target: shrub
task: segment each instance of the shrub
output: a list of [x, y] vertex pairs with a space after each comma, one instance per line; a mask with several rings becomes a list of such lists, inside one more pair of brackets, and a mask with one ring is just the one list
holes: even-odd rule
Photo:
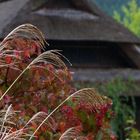
[[118, 135], [120, 140], [126, 139], [125, 138], [125, 134], [124, 130], [127, 124], [126, 121], [130, 119], [136, 120], [135, 119], [135, 102], [133, 96], [129, 96], [126, 94], [130, 92], [129, 91], [135, 88], [134, 85], [133, 80], [131, 80], [131, 79], [126, 82], [121, 78], [117, 78], [109, 82], [103, 87], [102, 85], [102, 91], [104, 87], [104, 91], [105, 92], [106, 92], [109, 97], [113, 100], [113, 104], [112, 108], [115, 113], [115, 117], [112, 121], [112, 125], [113, 129], [117, 134]]
[[[73, 88], [70, 83], [72, 78], [70, 73], [65, 64], [61, 58], [67, 59], [63, 56], [62, 56], [58, 50], [51, 50], [41, 53], [45, 46], [47, 44], [44, 37], [37, 27], [29, 24], [25, 24], [20, 26], [15, 29], [1, 42], [0, 47], [0, 62], [1, 70], [0, 68], [1, 88], [1, 108], [5, 106], [10, 106], [5, 110], [1, 110], [1, 133], [0, 137], [2, 140], [7, 139], [37, 139], [41, 140], [46, 139], [58, 139], [62, 140], [71, 139], [97, 139], [112, 140], [116, 138], [111, 131], [110, 125], [110, 121], [112, 117], [112, 110], [111, 112], [112, 101], [105, 96], [99, 94], [98, 92], [91, 88], [87, 88], [77, 91]], [[17, 110], [21, 112], [13, 111]]]
[[93, 84], [94, 83], [78, 83], [75, 85], [78, 89], [86, 86], [89, 87], [93, 86], [101, 93], [111, 98], [113, 102], [112, 109], [115, 114], [114, 113], [115, 117], [111, 120], [112, 131], [113, 130], [116, 135], [117, 135], [119, 140], [122, 140], [127, 139], [129, 131], [125, 131], [126, 127], [128, 128], [132, 127], [130, 123], [128, 125], [127, 121], [130, 120], [134, 120], [135, 123], [136, 118], [135, 113], [136, 115], [136, 105], [135, 100], [133, 94], [135, 92], [139, 92], [139, 87], [133, 79], [134, 78], [129, 78], [128, 80], [124, 80], [124, 79], [120, 77], [117, 77], [109, 81], [103, 82], [97, 82]]

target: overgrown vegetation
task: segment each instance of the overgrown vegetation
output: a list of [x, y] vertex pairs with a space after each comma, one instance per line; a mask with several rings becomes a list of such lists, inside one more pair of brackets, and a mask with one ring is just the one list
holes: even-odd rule
[[127, 125], [127, 120], [131, 120], [129, 119], [135, 120], [135, 103], [133, 97], [133, 96], [128, 97], [127, 94], [131, 89], [131, 92], [134, 87], [133, 81], [129, 80], [127, 83], [120, 78], [118, 78], [114, 80], [109, 82], [109, 83], [104, 86], [102, 86], [100, 87], [104, 94], [106, 92], [111, 99], [112, 99], [114, 104], [113, 105], [113, 109], [115, 113], [115, 117], [112, 121], [112, 125], [113, 129], [118, 135], [120, 139], [121, 140], [123, 140], [125, 135], [124, 130]]
[[[133, 136], [133, 140], [137, 140], [136, 137], [139, 137], [139, 132], [138, 131], [134, 126], [136, 118], [135, 113], [136, 115], [136, 109], [135, 100], [133, 94], [135, 92], [140, 92], [139, 85], [136, 85], [132, 78], [129, 78], [128, 82], [119, 77], [117, 77], [111, 81], [102, 83], [97, 83], [97, 82], [93, 84], [91, 83], [78, 83], [75, 85], [78, 89], [84, 87], [89, 87], [93, 86], [94, 87], [101, 93], [108, 96], [112, 99], [113, 103], [113, 105], [112, 109], [115, 114], [113, 115], [115, 116], [113, 120], [112, 118], [111, 124], [112, 128], [116, 134], [119, 138], [121, 140], [127, 139], [131, 139]], [[137, 133], [138, 135], [136, 135]]]
[[20, 26], [15, 29], [1, 42], [0, 47], [0, 73], [1, 89], [0, 105], [1, 109], [0, 122], [0, 140], [22, 140], [27, 139], [46, 140], [66, 140], [70, 139], [87, 140], [97, 140], [101, 139], [108, 140], [115, 140], [116, 138], [112, 131], [110, 126], [110, 122], [113, 116], [113, 113], [111, 109], [112, 104], [112, 100], [105, 96], [99, 94], [95, 89], [91, 88], [85, 88], [78, 91], [75, 91], [70, 84], [71, 80], [71, 75], [65, 64], [62, 60], [62, 58], [67, 59], [63, 56], [62, 56], [58, 50], [51, 50], [41, 53], [45, 46], [47, 44], [43, 35], [38, 28], [29, 24], [25, 24]]

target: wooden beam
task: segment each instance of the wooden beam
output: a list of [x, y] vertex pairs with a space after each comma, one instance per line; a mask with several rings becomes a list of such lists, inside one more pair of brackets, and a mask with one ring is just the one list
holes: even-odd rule
[[120, 77], [125, 80], [129, 80], [131, 78], [135, 81], [140, 81], [140, 70], [132, 69], [72, 69], [70, 70], [74, 73], [73, 74], [74, 81], [91, 82], [104, 82], [112, 80], [115, 78], [116, 78]]
[[121, 48], [124, 53], [129, 57], [136, 66], [140, 69], [140, 46], [136, 45], [132, 45], [128, 44], [130, 45], [121, 45]]

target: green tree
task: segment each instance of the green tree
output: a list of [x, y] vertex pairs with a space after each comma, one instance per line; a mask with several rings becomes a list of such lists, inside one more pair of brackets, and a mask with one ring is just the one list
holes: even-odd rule
[[114, 17], [115, 19], [123, 24], [128, 28], [134, 33], [139, 36], [140, 36], [140, 6], [139, 8], [137, 0], [131, 0], [131, 2], [130, 0], [126, 6], [122, 6], [121, 11], [122, 9], [123, 16], [121, 16], [116, 10], [114, 13]]

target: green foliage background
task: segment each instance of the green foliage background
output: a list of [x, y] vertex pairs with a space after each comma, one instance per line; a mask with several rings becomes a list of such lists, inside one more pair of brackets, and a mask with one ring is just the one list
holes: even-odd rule
[[116, 10], [114, 13], [114, 17], [115, 19], [123, 24], [128, 28], [134, 33], [139, 36], [140, 36], [140, 25], [139, 27], [140, 21], [140, 7], [137, 2], [139, 1], [135, 0], [131, 0], [126, 6], [122, 6], [122, 8], [121, 9], [124, 15], [124, 17], [122, 17]]
[[123, 25], [132, 31], [132, 32], [138, 36], [140, 36], [140, 24], [139, 26], [140, 22], [140, 0], [103, 0], [105, 1], [100, 0], [96, 0], [97, 5], [100, 7], [106, 12], [110, 15], [114, 17], [117, 21], [123, 24], [125, 24]]
[[[129, 2], [133, 1], [131, 0], [92, 0], [95, 1], [98, 6], [100, 7], [106, 12], [110, 15], [113, 16], [114, 10], [119, 12], [120, 15], [123, 16], [123, 13], [121, 9], [122, 6], [126, 6], [128, 3]], [[137, 0], [138, 5], [140, 6], [140, 0]]]

